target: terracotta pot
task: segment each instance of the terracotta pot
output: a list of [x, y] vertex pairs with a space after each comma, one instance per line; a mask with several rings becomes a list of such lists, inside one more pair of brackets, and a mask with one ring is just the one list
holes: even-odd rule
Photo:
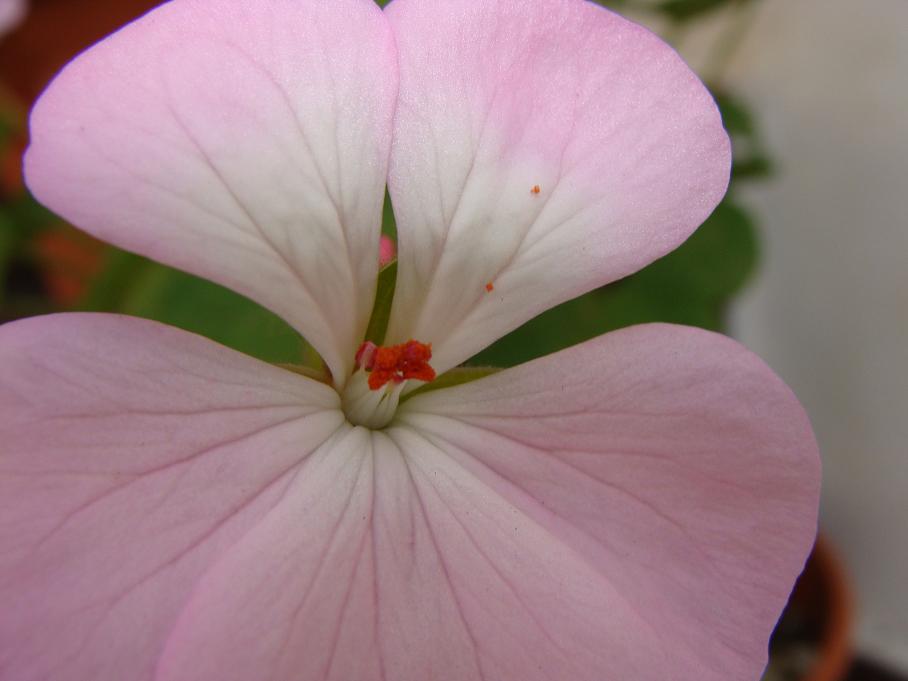
[[853, 621], [853, 598], [847, 575], [836, 553], [827, 540], [820, 536], [804, 570], [795, 587], [788, 605], [773, 636], [767, 681], [840, 681], [845, 678], [852, 658], [851, 636]]

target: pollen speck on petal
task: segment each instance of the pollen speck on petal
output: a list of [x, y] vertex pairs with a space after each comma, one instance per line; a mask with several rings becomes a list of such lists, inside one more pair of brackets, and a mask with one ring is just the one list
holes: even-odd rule
[[[726, 190], [730, 165], [730, 144], [713, 97], [669, 45], [642, 28], [592, 3], [567, 0], [551, 2], [440, 0], [397, 0], [384, 11], [396, 38], [401, 75], [388, 185], [395, 212], [399, 251], [397, 284], [386, 335], [390, 344], [413, 338], [434, 339], [434, 369], [443, 373], [547, 309], [634, 272], [681, 244], [707, 218]], [[485, 294], [483, 282], [507, 282], [508, 300]]]

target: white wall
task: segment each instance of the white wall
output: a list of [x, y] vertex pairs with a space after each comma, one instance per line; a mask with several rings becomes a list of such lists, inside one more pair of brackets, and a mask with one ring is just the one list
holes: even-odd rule
[[[764, 0], [726, 73], [727, 81], [752, 101], [781, 170], [775, 179], [746, 193], [747, 202], [760, 218], [764, 250], [762, 272], [739, 304], [733, 320], [734, 334], [767, 360], [795, 390], [811, 415], [825, 460], [821, 527], [838, 545], [856, 581], [860, 606], [858, 644], [908, 671], [908, 0]], [[681, 46], [696, 68], [715, 27], [686, 38]]]

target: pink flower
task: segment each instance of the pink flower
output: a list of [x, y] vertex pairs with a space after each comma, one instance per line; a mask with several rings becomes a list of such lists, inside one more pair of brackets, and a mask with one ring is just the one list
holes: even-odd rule
[[[112, 315], [72, 314], [23, 320], [0, 328], [0, 677], [5, 681], [326, 681], [603, 681], [720, 681], [757, 679], [765, 662], [767, 639], [814, 537], [818, 492], [818, 455], [808, 422], [796, 399], [762, 362], [732, 341], [703, 331], [664, 325], [633, 327], [474, 382], [406, 396], [436, 372], [439, 376], [546, 308], [634, 271], [680, 244], [710, 212], [726, 188], [730, 149], [712, 98], [673, 52], [648, 32], [581, 0], [396, 0], [384, 13], [367, 0], [173, 0], [87, 51], [64, 70], [34, 108], [26, 167], [28, 185], [41, 201], [96, 236], [230, 286], [281, 314], [320, 351], [334, 378], [329, 386], [157, 323]], [[399, 275], [384, 349], [362, 345], [376, 287], [380, 214], [387, 179], [398, 220]]]

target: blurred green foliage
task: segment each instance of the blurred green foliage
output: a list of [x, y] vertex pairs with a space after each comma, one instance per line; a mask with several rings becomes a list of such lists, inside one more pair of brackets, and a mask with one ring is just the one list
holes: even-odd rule
[[81, 305], [83, 309], [127, 314], [156, 320], [194, 332], [261, 359], [275, 363], [302, 363], [307, 350], [299, 334], [277, 316], [246, 298], [212, 282], [173, 269], [129, 253], [111, 249], [105, 266]]
[[766, 177], [773, 169], [762, 144], [757, 126], [745, 102], [721, 88], [714, 87], [713, 91], [735, 150], [729, 192], [710, 217], [681, 247], [635, 274], [546, 311], [495, 343], [470, 360], [471, 365], [510, 366], [566, 348], [606, 332], [634, 324], [657, 322], [684, 324], [717, 331], [724, 329], [727, 306], [752, 275], [758, 263], [758, 240], [755, 222], [744, 207], [734, 200], [734, 189], [741, 181]]
[[700, 18], [715, 11], [734, 5], [742, 5], [754, 0], [593, 0], [599, 4], [613, 10], [633, 10], [662, 16], [677, 24]]
[[[0, 281], [7, 282], [8, 278], [10, 264], [15, 245], [14, 243], [15, 235], [15, 226], [6, 215], [0, 214]], [[0, 288], [0, 306], [2, 306], [6, 292], [6, 286]]]
[[665, 0], [655, 5], [654, 10], [663, 14], [673, 21], [680, 22], [691, 20], [727, 6], [735, 4], [740, 5], [751, 0]]
[[23, 316], [29, 316], [53, 311], [53, 307], [41, 291], [32, 284], [37, 277], [33, 246], [35, 236], [53, 222], [54, 216], [26, 194], [13, 197], [4, 197], [0, 202], [0, 323]]
[[766, 178], [773, 173], [773, 165], [766, 150], [757, 125], [747, 104], [726, 89], [714, 85], [712, 91], [722, 114], [724, 124], [731, 138], [734, 147], [732, 173], [732, 184], [742, 180]]
[[729, 199], [720, 205], [709, 219], [679, 248], [636, 274], [550, 309], [492, 345], [470, 361], [472, 365], [511, 366], [576, 344], [606, 332], [634, 324], [653, 322], [667, 322], [691, 325], [713, 330], [722, 330], [725, 307], [733, 295], [739, 291], [754, 269], [757, 251], [754, 227], [746, 212]]

